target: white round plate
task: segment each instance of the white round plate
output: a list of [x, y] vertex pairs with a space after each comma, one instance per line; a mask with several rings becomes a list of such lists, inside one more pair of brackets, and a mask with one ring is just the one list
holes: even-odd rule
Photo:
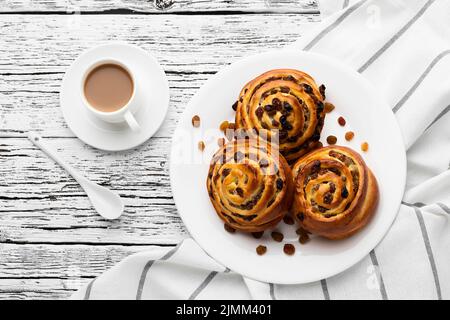
[[[110, 151], [120, 151], [136, 147], [150, 138], [158, 129], [163, 121], [167, 111], [169, 102], [169, 87], [165, 73], [155, 58], [145, 51], [135, 46], [123, 43], [114, 43], [95, 47], [85, 52], [76, 59], [64, 76], [60, 92], [60, 103], [64, 117], [69, 127], [77, 137], [87, 144], [99, 149]], [[136, 98], [141, 105], [135, 116], [142, 129], [140, 132], [134, 132], [125, 123], [113, 124], [97, 119], [88, 112], [83, 104], [79, 90], [84, 72], [88, 66], [102, 58], [109, 58], [116, 59], [125, 63], [134, 75], [138, 89]]]
[[[206, 252], [220, 263], [234, 271], [254, 280], [283, 284], [295, 284], [313, 282], [338, 274], [355, 264], [368, 254], [381, 240], [396, 217], [404, 190], [406, 171], [406, 156], [399, 127], [391, 110], [371, 84], [358, 73], [330, 58], [312, 53], [284, 50], [251, 56], [226, 67], [208, 80], [189, 103], [175, 133], [172, 147], [170, 174], [173, 194], [178, 211], [191, 235]], [[335, 241], [314, 237], [307, 244], [301, 245], [295, 232], [296, 227], [281, 223], [274, 229], [280, 231], [286, 236], [282, 244], [270, 240], [270, 232], [266, 231], [262, 239], [255, 239], [250, 235], [237, 232], [233, 235], [225, 231], [223, 222], [218, 218], [210, 201], [206, 188], [206, 181], [210, 159], [217, 148], [217, 138], [222, 136], [218, 129], [223, 120], [234, 121], [234, 112], [231, 107], [245, 83], [262, 73], [275, 68], [294, 68], [309, 73], [319, 84], [325, 84], [327, 100], [335, 105], [336, 109], [327, 115], [321, 141], [326, 145], [325, 139], [330, 133], [338, 137], [338, 144], [348, 146], [361, 153], [367, 164], [377, 177], [380, 188], [380, 200], [377, 211], [368, 226], [348, 239]], [[287, 256], [283, 252], [283, 243], [291, 243], [297, 248], [294, 256]], [[266, 255], [258, 256], [255, 249], [260, 244], [265, 244], [268, 249]], [[199, 115], [201, 119], [201, 128], [193, 128], [191, 121], [193, 115]], [[344, 133], [350, 130], [355, 131], [355, 138], [350, 142], [345, 142]], [[360, 151], [360, 144], [365, 141], [369, 142], [370, 150], [365, 153]], [[198, 140], [204, 140], [207, 146], [203, 153], [197, 149]], [[347, 125], [341, 128], [337, 123], [337, 118], [342, 115], [347, 121]]]

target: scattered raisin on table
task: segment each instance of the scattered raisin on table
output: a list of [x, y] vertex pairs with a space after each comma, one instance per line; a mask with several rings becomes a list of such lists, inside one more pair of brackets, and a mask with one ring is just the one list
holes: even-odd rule
[[338, 119], [338, 121], [339, 125], [344, 126], [345, 126], [346, 122], [346, 121], [341, 115]]
[[330, 145], [332, 145], [336, 144], [337, 140], [337, 138], [338, 137], [331, 135], [327, 137], [327, 143]]
[[192, 119], [192, 123], [193, 127], [199, 127], [200, 125], [200, 117], [198, 115], [194, 115]]
[[347, 141], [351, 141], [354, 137], [354, 133], [353, 131], [349, 131], [345, 133], [345, 138]]
[[205, 148], [205, 143], [203, 141], [199, 141], [198, 143], [198, 147], [200, 151], [203, 151]]
[[227, 232], [231, 233], [235, 233], [236, 230], [234, 228], [227, 224], [224, 224], [224, 228]]
[[259, 239], [263, 236], [264, 232], [265, 231], [260, 231], [262, 232], [252, 232], [252, 236], [257, 239]]
[[325, 113], [329, 113], [335, 109], [335, 107], [332, 103], [326, 102], [324, 104], [324, 109]]
[[295, 246], [291, 244], [285, 244], [283, 248], [284, 253], [288, 255], [293, 255], [295, 252]]
[[307, 233], [300, 235], [299, 240], [299, 242], [302, 244], [306, 244], [309, 240], [310, 239], [308, 234]]
[[283, 241], [284, 237], [282, 233], [274, 231], [274, 232], [271, 233], [271, 236], [274, 241], [279, 242]]
[[301, 227], [297, 229], [296, 232], [299, 236], [299, 242], [302, 244], [304, 244], [308, 242], [309, 240], [309, 236], [308, 231], [307, 231]]
[[256, 249], [256, 251], [258, 255], [262, 255], [266, 253], [267, 251], [267, 247], [263, 245], [259, 245]]
[[361, 145], [361, 150], [365, 152], [368, 151], [369, 147], [369, 144], [367, 142], [363, 142]]

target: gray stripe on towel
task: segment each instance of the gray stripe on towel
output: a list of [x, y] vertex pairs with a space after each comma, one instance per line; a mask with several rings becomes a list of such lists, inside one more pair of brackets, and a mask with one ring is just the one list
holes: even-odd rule
[[269, 283], [270, 295], [271, 299], [273, 300], [277, 300], [275, 296], [275, 288], [273, 283]]
[[93, 284], [96, 279], [95, 277], [94, 279], [90, 281], [86, 289], [84, 297], [84, 300], [89, 300], [90, 298], [91, 293]]
[[439, 203], [438, 201], [437, 205], [444, 211], [448, 214], [450, 214], [450, 208], [444, 204], [443, 203]]
[[335, 22], [334, 22], [326, 28], [324, 29], [305, 46], [303, 50], [310, 50], [314, 45], [335, 28], [353, 12], [365, 3], [368, 0], [363, 0], [359, 2], [358, 2], [344, 11], [342, 15], [337, 18]]
[[379, 57], [409, 29], [425, 12], [435, 1], [436, 0], [429, 0], [419, 11], [414, 17], [410, 20], [381, 48], [362, 66], [358, 69], [358, 72], [363, 72]]
[[384, 281], [382, 276], [380, 267], [374, 249], [370, 251], [370, 256], [373, 266], [376, 267], [377, 272], [377, 276], [379, 276], [379, 287], [381, 296], [383, 300], [388, 300], [387, 292], [385, 286]]
[[330, 300], [330, 297], [327, 284], [326, 279], [323, 279], [320, 281], [324, 297], [325, 300]]
[[188, 299], [190, 300], [194, 300], [207, 286], [217, 274], [219, 272], [215, 271], [211, 271], [206, 278], [199, 286], [191, 295]]
[[427, 130], [435, 123], [447, 113], [450, 111], [450, 105], [448, 105], [443, 111], [438, 114], [438, 115], [430, 124], [426, 129]]
[[138, 286], [136, 296], [136, 300], [141, 300], [143, 288], [146, 280], [147, 274], [152, 265], [153, 265], [155, 261], [163, 261], [169, 259], [181, 246], [183, 242], [180, 242], [177, 246], [173, 248], [169, 251], [161, 258], [157, 260], [151, 260], [147, 262], [143, 269]]
[[441, 290], [440, 285], [439, 279], [436, 266], [435, 261], [430, 243], [429, 237], [426, 228], [422, 214], [421, 210], [417, 208], [414, 208], [420, 227], [422, 234], [427, 253], [431, 267], [434, 279], [437, 295], [438, 300], [442, 300]]
[[445, 51], [439, 54], [430, 64], [416, 82], [397, 104], [394, 106], [393, 111], [395, 113], [400, 109], [415, 91], [424, 80], [433, 68], [441, 59], [450, 54], [450, 50], [445, 50]]

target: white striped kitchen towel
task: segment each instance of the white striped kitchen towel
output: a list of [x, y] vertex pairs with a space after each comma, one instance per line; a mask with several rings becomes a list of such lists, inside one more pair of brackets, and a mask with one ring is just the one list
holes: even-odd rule
[[187, 239], [177, 247], [139, 253], [129, 257], [81, 289], [72, 297], [84, 299], [243, 299], [247, 298], [268, 299], [450, 299], [450, 111], [450, 15], [450, 0], [363, 0], [359, 1], [339, 0], [321, 2], [323, 11], [328, 17], [292, 47], [332, 56], [351, 66], [372, 82], [391, 105], [401, 127], [407, 151], [408, 165], [407, 184], [402, 206], [392, 227], [381, 243], [362, 261], [350, 269], [334, 277], [315, 283], [293, 286], [266, 284], [247, 280], [218, 264], [203, 252], [193, 240]]

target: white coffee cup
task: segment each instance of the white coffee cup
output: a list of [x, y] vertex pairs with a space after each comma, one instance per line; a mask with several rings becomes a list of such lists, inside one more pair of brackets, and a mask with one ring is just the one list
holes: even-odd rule
[[[110, 123], [117, 123], [126, 122], [133, 131], [139, 132], [141, 128], [134, 116], [138, 110], [140, 106], [137, 102], [136, 96], [138, 91], [138, 85], [132, 71], [122, 62], [115, 59], [108, 58], [97, 61], [89, 66], [85, 71], [82, 78], [80, 92], [83, 103], [88, 111], [97, 118]], [[125, 105], [116, 111], [108, 112], [100, 111], [90, 104], [86, 98], [85, 93], [85, 82], [91, 71], [100, 66], [106, 64], [114, 64], [119, 66], [126, 70], [130, 77], [133, 83], [133, 90], [131, 96]]]

